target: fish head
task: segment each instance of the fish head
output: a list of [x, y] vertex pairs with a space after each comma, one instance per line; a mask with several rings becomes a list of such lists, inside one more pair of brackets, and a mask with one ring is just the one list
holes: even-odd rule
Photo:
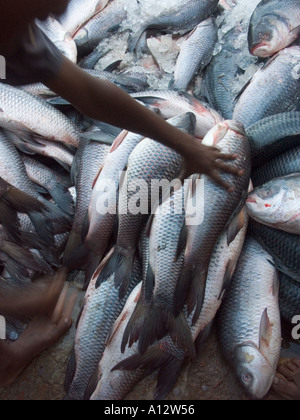
[[274, 183], [268, 183], [263, 186], [256, 189], [251, 192], [248, 196], [246, 203], [248, 214], [254, 218], [257, 218], [263, 222], [270, 222], [271, 219], [275, 221], [278, 219], [281, 220], [282, 216], [281, 212], [282, 205], [286, 198], [287, 192], [285, 188], [281, 186], [277, 183], [273, 182]]
[[254, 56], [266, 58], [269, 57], [280, 50], [286, 46], [286, 41], [284, 41], [290, 37], [290, 31], [289, 27], [287, 23], [284, 19], [278, 19], [278, 16], [274, 15], [265, 15], [257, 22], [255, 24], [251, 23], [249, 28], [248, 39], [249, 49], [250, 53]]
[[253, 343], [246, 343], [236, 349], [235, 356], [234, 358], [236, 370], [239, 380], [244, 388], [251, 397], [255, 399], [262, 399], [268, 392], [271, 386], [275, 372], [268, 360]]

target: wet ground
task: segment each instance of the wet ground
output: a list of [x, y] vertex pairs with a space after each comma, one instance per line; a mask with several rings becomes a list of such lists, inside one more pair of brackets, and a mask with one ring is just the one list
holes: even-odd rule
[[[249, 400], [248, 396], [244, 393], [228, 365], [223, 359], [215, 331], [213, 330], [201, 354], [183, 370], [178, 383], [168, 397], [169, 400]], [[11, 387], [7, 389], [0, 389], [0, 400], [61, 400], [64, 396], [64, 380], [67, 365], [74, 341], [75, 333], [75, 321], [71, 329], [61, 342], [42, 354], [28, 367]], [[155, 375], [146, 378], [135, 387], [126, 399], [131, 400], [152, 400], [155, 383]], [[83, 294], [78, 300], [73, 317], [76, 320]], [[268, 400], [280, 400], [278, 396], [271, 392], [264, 399]], [[291, 349], [287, 349], [281, 354], [285, 357], [292, 357]], [[292, 350], [300, 355], [299, 346], [295, 346]]]

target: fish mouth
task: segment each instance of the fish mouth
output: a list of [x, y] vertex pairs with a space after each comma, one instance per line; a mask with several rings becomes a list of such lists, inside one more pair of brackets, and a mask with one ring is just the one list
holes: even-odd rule
[[268, 44], [264, 42], [262, 42], [255, 45], [250, 49], [250, 53], [254, 56], [267, 57], [268, 55]]
[[255, 198], [253, 197], [248, 197], [246, 201], [246, 203], [252, 203], [257, 204], [257, 202]]

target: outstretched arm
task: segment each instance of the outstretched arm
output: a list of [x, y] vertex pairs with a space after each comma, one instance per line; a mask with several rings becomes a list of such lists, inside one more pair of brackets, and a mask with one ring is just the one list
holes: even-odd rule
[[156, 140], [175, 150], [183, 156], [185, 163], [185, 172], [183, 176], [187, 177], [195, 173], [200, 173], [209, 175], [222, 186], [230, 191], [231, 187], [222, 181], [219, 171], [231, 173], [238, 176], [242, 174], [224, 162], [236, 159], [236, 156], [222, 154], [218, 149], [202, 145], [191, 136], [183, 133], [169, 124], [162, 118], [139, 103], [125, 92], [108, 81], [95, 79], [69, 60], [64, 58], [60, 73], [55, 79], [47, 83], [48, 87], [76, 107], [83, 115], [145, 136]]

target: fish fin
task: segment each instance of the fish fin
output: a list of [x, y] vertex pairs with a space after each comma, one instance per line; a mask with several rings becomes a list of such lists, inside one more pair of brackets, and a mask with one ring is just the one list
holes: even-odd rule
[[195, 344], [196, 354], [199, 354], [202, 349], [203, 345], [205, 345], [206, 342], [210, 334], [213, 323], [213, 321], [210, 322], [210, 323], [206, 325], [203, 329], [198, 335], [195, 341]]
[[64, 388], [67, 393], [69, 392], [71, 385], [75, 376], [77, 365], [76, 361], [75, 348], [73, 347], [67, 366], [66, 375], [65, 377]]
[[134, 261], [134, 254], [126, 255], [121, 251], [115, 249], [115, 250], [111, 257], [102, 271], [96, 283], [97, 288], [102, 282], [106, 280], [113, 274], [115, 274], [115, 286], [120, 287], [119, 292], [119, 298], [123, 299], [125, 295], [129, 285], [132, 273]]
[[150, 302], [152, 298], [154, 288], [155, 284], [155, 275], [151, 265], [149, 263], [147, 273], [146, 272], [145, 286], [145, 298], [146, 302]]
[[227, 228], [227, 244], [228, 246], [234, 241], [236, 237], [244, 226], [245, 224], [245, 215], [244, 211], [240, 211], [232, 220]]
[[87, 261], [87, 257], [90, 252], [85, 248], [81, 238], [81, 235], [73, 230], [70, 233], [67, 245], [66, 245], [63, 257], [63, 265], [69, 268], [69, 270], [74, 270], [79, 269], [85, 265]]
[[145, 235], [149, 238], [150, 238], [152, 226], [154, 221], [155, 215], [154, 213], [151, 213], [146, 224], [145, 231]]
[[195, 275], [192, 280], [191, 285], [190, 291], [187, 300], [188, 312], [190, 315], [195, 308], [193, 318], [193, 325], [196, 323], [200, 315], [204, 300], [205, 294], [206, 285], [207, 277], [207, 271], [201, 271]]
[[185, 362], [185, 359], [182, 360], [178, 359], [171, 355], [169, 357], [165, 357], [163, 366], [159, 370], [157, 376], [157, 382], [154, 394], [154, 400], [163, 400], [170, 393], [177, 382], [181, 372], [182, 372], [182, 368]]
[[266, 308], [263, 313], [261, 319], [259, 334], [259, 347], [261, 351], [264, 347], [269, 347], [271, 338], [272, 336], [272, 327], [268, 314], [268, 309]]
[[174, 295], [174, 298], [173, 309], [175, 317], [178, 317], [182, 311], [185, 304], [188, 298], [188, 296], [191, 284], [192, 275], [191, 270], [185, 267], [183, 267], [180, 278], [177, 283]]
[[53, 157], [54, 160], [68, 172], [72, 171], [71, 170], [71, 169], [70, 165], [60, 159], [56, 157]]
[[25, 266], [26, 268], [38, 271], [43, 272], [51, 273], [52, 271], [49, 265], [43, 259], [32, 253], [28, 250], [13, 243], [12, 242], [4, 241], [0, 249], [7, 254], [11, 258], [17, 262], [21, 265]]
[[85, 242], [85, 240], [88, 234], [90, 225], [89, 213], [87, 209], [85, 216], [83, 220], [82, 226], [81, 235], [82, 242]]
[[[46, 209], [44, 204], [35, 198], [12, 186], [6, 182], [3, 186], [1, 181], [1, 191], [3, 187], [6, 191], [1, 194], [1, 200], [2, 200], [12, 207], [18, 211], [22, 213], [27, 213], [37, 211], [41, 211]], [[5, 189], [5, 184], [7, 185]]]
[[146, 29], [147, 28], [143, 27], [137, 32], [133, 35], [130, 35], [128, 42], [128, 51], [131, 53], [133, 53], [136, 49], [138, 43], [141, 37]]
[[182, 312], [177, 318], [171, 317], [170, 321], [169, 334], [171, 338], [175, 345], [185, 352], [186, 356], [190, 358], [190, 359], [194, 359], [196, 355], [195, 350], [193, 339], [191, 334], [191, 330], [186, 320], [184, 313]]
[[20, 285], [24, 284], [25, 279], [26, 280], [31, 280], [27, 268], [19, 263], [13, 259], [7, 256], [7, 258], [4, 264], [4, 266], [7, 271], [13, 279], [20, 282]]
[[231, 260], [229, 260], [227, 264], [223, 280], [222, 289], [218, 298], [219, 301], [224, 299], [226, 293], [229, 288], [231, 281], [233, 277], [236, 266], [236, 264]]
[[65, 185], [58, 183], [52, 184], [48, 189], [49, 193], [55, 202], [64, 212], [70, 216], [74, 216], [74, 202], [72, 197], [68, 189]]
[[160, 368], [164, 365], [166, 359], [167, 359], [171, 356], [164, 351], [157, 345], [155, 345], [148, 349], [146, 353], [142, 354], [136, 354], [127, 358], [113, 367], [112, 371], [117, 370], [130, 370], [128, 371], [139, 369], [145, 369], [149, 370], [149, 373], [154, 371]]
[[20, 225], [19, 222], [17, 212], [12, 210], [13, 209], [5, 204], [7, 203], [5, 203], [0, 200], [0, 221], [3, 227], [13, 241], [20, 243], [21, 239]]
[[47, 102], [51, 104], [56, 106], [59, 105], [65, 105], [63, 106], [67, 105], [67, 106], [71, 105], [70, 102], [65, 99], [61, 98], [63, 97], [58, 96], [54, 98], [51, 98], [47, 99]]
[[94, 141], [107, 145], [111, 146], [113, 143], [115, 139], [115, 138], [108, 134], [99, 130], [97, 131], [88, 131], [80, 134], [81, 138], [83, 138], [89, 140]]
[[99, 380], [98, 371], [97, 367], [95, 371], [92, 375], [87, 386], [86, 387], [84, 393], [83, 400], [86, 401], [90, 400], [90, 399], [97, 387]]
[[90, 251], [89, 252], [87, 257], [87, 261], [85, 267], [85, 281], [84, 283], [83, 290], [85, 290], [88, 288], [90, 281], [98, 267], [101, 261], [102, 257], [99, 255]]
[[139, 340], [142, 329], [144, 325], [146, 319], [146, 315], [148, 315], [149, 305], [143, 302], [138, 302], [130, 319], [125, 329], [121, 345], [121, 352], [124, 353], [128, 343], [128, 347], [131, 348], [133, 344]]
[[180, 232], [177, 249], [176, 256], [176, 260], [178, 260], [180, 256], [184, 251], [186, 248], [188, 236], [188, 229], [186, 224], [184, 223]]
[[140, 335], [139, 344], [139, 350], [141, 354], [145, 353], [149, 346], [155, 342], [160, 340], [169, 334], [175, 344], [193, 359], [195, 351], [190, 329], [182, 312], [176, 319], [174, 316], [165, 306], [160, 306], [152, 304], [148, 309], [148, 312], [145, 316], [145, 322]]
[[30, 212], [28, 215], [37, 232], [41, 238], [44, 242], [51, 246], [54, 246], [54, 234], [53, 225], [47, 221], [47, 216], [46, 218], [45, 213], [35, 212]]

